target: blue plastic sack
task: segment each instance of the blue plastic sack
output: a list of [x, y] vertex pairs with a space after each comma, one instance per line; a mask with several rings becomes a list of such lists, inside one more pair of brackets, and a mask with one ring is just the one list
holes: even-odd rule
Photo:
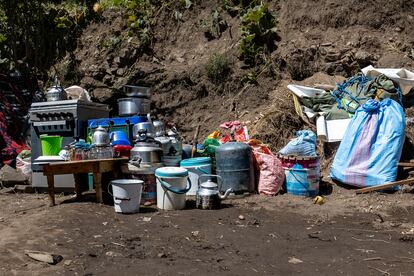
[[314, 132], [313, 132], [309, 130], [300, 130], [302, 131], [297, 131], [296, 136], [296, 138], [290, 141], [284, 148], [279, 151], [280, 154], [285, 155], [308, 156], [316, 156], [316, 144], [317, 138]]
[[346, 131], [336, 154], [330, 172], [331, 178], [346, 184], [359, 187], [366, 187], [380, 185], [389, 182], [395, 181], [397, 176], [398, 162], [400, 158], [405, 136], [405, 115], [402, 106], [398, 103], [390, 99], [385, 99], [380, 102], [370, 99], [357, 110]]

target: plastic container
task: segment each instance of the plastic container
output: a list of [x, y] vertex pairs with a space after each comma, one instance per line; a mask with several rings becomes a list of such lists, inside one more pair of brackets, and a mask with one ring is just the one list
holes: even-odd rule
[[[183, 160], [180, 162], [180, 166], [187, 169], [189, 173], [189, 177], [192, 183], [198, 183], [199, 176], [203, 174], [209, 174], [210, 176], [212, 169], [212, 162], [210, 157], [198, 157], [196, 158], [192, 158]], [[191, 189], [187, 192], [187, 195], [196, 195], [198, 189], [198, 185], [192, 185]]]
[[42, 155], [45, 156], [58, 156], [61, 149], [63, 137], [59, 136], [40, 135], [41, 144], [42, 148]]
[[188, 176], [188, 170], [184, 168], [176, 167], [164, 167], [156, 169], [155, 175], [157, 182], [157, 208], [165, 210], [179, 210], [185, 208], [186, 200], [186, 194], [191, 188], [191, 181]]
[[281, 160], [283, 169], [285, 170], [286, 184], [286, 188], [288, 193], [293, 195], [302, 196], [308, 196], [312, 197], [319, 194], [320, 168], [319, 157], [301, 157], [279, 156], [280, 161]]
[[111, 140], [111, 144], [112, 146], [119, 145], [129, 146], [131, 145], [127, 134], [123, 131], [121, 131], [117, 130], [119, 131], [114, 131], [109, 134], [110, 140]]
[[221, 193], [230, 188], [234, 191], [235, 194], [241, 194], [245, 192], [254, 192], [255, 185], [254, 178], [254, 173], [252, 149], [249, 145], [237, 142], [229, 142], [216, 148], [216, 172], [223, 180], [223, 184], [220, 189]]
[[139, 211], [143, 185], [143, 180], [120, 179], [111, 181], [111, 185], [107, 187], [112, 186], [113, 195], [115, 212], [120, 213], [135, 213]]
[[122, 157], [129, 158], [130, 156], [131, 149], [133, 148], [132, 146], [124, 145], [116, 145], [114, 146], [113, 147], [113, 157], [118, 158]]

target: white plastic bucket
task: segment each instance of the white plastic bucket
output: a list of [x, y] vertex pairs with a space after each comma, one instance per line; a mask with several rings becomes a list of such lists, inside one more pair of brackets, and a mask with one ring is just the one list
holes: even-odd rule
[[114, 204], [115, 212], [120, 213], [135, 213], [139, 211], [143, 185], [144, 182], [142, 180], [128, 179], [120, 179], [111, 181], [113, 200], [114, 198]]
[[[192, 183], [198, 183], [198, 179], [200, 175], [207, 174], [211, 174], [212, 172], [212, 162], [210, 157], [198, 157], [196, 158], [192, 158], [186, 159], [181, 161], [180, 166], [187, 169], [189, 173], [189, 177]], [[191, 189], [188, 191], [187, 195], [192, 195], [192, 196], [196, 195], [198, 189], [198, 185], [192, 185]]]
[[187, 169], [178, 167], [162, 167], [164, 168], [159, 168], [155, 171], [155, 175], [157, 180], [157, 208], [165, 210], [179, 210], [185, 208], [186, 200], [186, 194], [191, 187], [191, 182], [188, 177], [188, 173]]
[[180, 162], [182, 159], [182, 157], [180, 156], [163, 156], [163, 164], [167, 167], [178, 167], [180, 166]]

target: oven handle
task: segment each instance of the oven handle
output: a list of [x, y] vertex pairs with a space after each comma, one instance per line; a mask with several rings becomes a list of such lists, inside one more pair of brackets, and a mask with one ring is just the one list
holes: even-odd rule
[[33, 125], [37, 127], [40, 126], [51, 126], [62, 125], [66, 125], [67, 121], [65, 120], [61, 120], [57, 121], [51, 121], [37, 122], [33, 122]]

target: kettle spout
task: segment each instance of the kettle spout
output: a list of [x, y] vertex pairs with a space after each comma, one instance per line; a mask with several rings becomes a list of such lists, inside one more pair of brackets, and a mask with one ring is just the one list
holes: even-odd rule
[[230, 188], [226, 190], [224, 194], [225, 195], [220, 195], [220, 199], [222, 200], [226, 199], [233, 190]]

